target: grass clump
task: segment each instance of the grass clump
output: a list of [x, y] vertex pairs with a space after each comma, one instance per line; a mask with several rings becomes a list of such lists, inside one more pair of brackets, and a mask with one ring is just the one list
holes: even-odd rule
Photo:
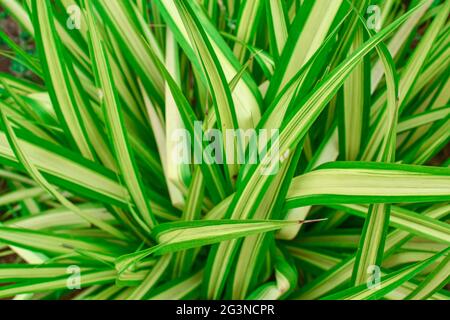
[[448, 299], [450, 228], [447, 221], [450, 210], [450, 174], [447, 144], [450, 138], [449, 23], [450, 1], [425, 1], [277, 0], [148, 0], [25, 0], [0, 0], [0, 6], [34, 42], [37, 50], [25, 50], [5, 32], [0, 32], [4, 48], [0, 54], [29, 70], [23, 76], [0, 73], [0, 155], [2, 187], [0, 198], [0, 298], [43, 299], [428, 299]]

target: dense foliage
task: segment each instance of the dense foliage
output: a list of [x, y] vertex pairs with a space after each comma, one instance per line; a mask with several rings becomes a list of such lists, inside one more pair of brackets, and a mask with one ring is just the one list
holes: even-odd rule
[[[4, 30], [0, 36], [5, 48], [0, 54], [28, 72], [0, 73], [0, 264], [0, 298], [33, 299], [225, 299], [448, 299], [450, 227], [447, 222], [450, 211], [450, 161], [446, 147], [450, 139], [450, 22], [450, 0], [425, 1], [317, 0], [0, 0], [0, 6], [36, 47], [25, 47]], [[226, 136], [227, 130], [240, 130], [263, 142], [251, 149], [252, 137]], [[195, 142], [173, 139], [182, 131]], [[205, 150], [195, 160], [195, 143]], [[240, 153], [245, 161], [235, 161]]]

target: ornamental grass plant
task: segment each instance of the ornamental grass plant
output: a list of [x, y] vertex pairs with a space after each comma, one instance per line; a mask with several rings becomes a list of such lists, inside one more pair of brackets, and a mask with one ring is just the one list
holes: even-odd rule
[[0, 0], [0, 9], [29, 38], [26, 49], [5, 29], [0, 31], [2, 59], [21, 66], [27, 73], [0, 72], [0, 299], [138, 300], [143, 299], [449, 299], [448, 283], [450, 272], [450, 161], [449, 156], [450, 126], [450, 0], [17, 0]]

